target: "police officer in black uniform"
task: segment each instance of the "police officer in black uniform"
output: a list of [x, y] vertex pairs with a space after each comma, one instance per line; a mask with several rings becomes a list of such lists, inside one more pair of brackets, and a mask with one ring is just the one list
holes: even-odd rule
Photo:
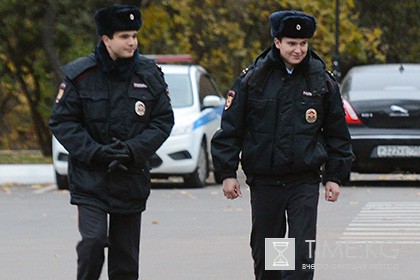
[[108, 246], [108, 269], [109, 279], [120, 280], [131, 280], [138, 279], [141, 214], [145, 209], [147, 199], [150, 193], [150, 177], [148, 160], [168, 137], [174, 123], [173, 114], [163, 74], [154, 62], [138, 54], [137, 33], [142, 24], [140, 11], [137, 7], [125, 5], [114, 5], [96, 11], [94, 17], [98, 33], [101, 39], [92, 55], [75, 60], [62, 68], [65, 78], [61, 85], [49, 124], [52, 132], [59, 141], [69, 151], [69, 187], [71, 195], [71, 203], [77, 205], [79, 217], [79, 229], [82, 239], [77, 245], [78, 261], [77, 280], [90, 280], [99, 279], [104, 260], [104, 248]]
[[[274, 44], [256, 58], [253, 64], [240, 75], [228, 93], [221, 124], [221, 129], [217, 131], [212, 140], [212, 152], [216, 175], [223, 180], [223, 193], [229, 199], [234, 199], [241, 195], [240, 185], [235, 176], [240, 160], [251, 192], [252, 223], [251, 244], [254, 265], [255, 279], [266, 280], [292, 279], [297, 280], [313, 279], [314, 248], [316, 235], [317, 207], [319, 195], [319, 184], [321, 180], [325, 187], [325, 198], [329, 201], [336, 201], [339, 194], [339, 187], [349, 175], [352, 156], [349, 133], [346, 126], [342, 102], [338, 85], [325, 69], [325, 63], [308, 47], [308, 41], [314, 34], [316, 27], [316, 21], [314, 17], [298, 11], [279, 11], [270, 15], [271, 31]], [[296, 253], [295, 270], [265, 270], [265, 238], [283, 238], [288, 226], [288, 238], [295, 238]]]

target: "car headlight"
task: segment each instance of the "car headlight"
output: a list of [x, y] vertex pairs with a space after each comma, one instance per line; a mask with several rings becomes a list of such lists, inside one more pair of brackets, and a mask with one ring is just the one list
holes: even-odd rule
[[171, 136], [186, 134], [190, 133], [192, 131], [193, 125], [190, 123], [187, 124], [175, 125], [172, 130], [171, 132]]

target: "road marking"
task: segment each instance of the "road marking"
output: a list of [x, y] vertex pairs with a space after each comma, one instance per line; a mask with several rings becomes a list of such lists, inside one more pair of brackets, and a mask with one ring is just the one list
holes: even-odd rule
[[344, 232], [343, 235], [348, 235], [348, 236], [352, 235], [361, 236], [419, 236], [420, 238], [420, 233], [416, 232]]
[[382, 243], [411, 244], [420, 244], [420, 202], [368, 202], [353, 219], [343, 233], [339, 242], [373, 243], [377, 242]]
[[35, 194], [41, 194], [54, 190], [56, 190], [56, 185], [52, 184], [53, 185], [48, 185], [48, 186], [37, 189], [32, 192]]
[[349, 226], [351, 227], [355, 227], [372, 226], [387, 226], [391, 227], [396, 226], [407, 227], [409, 226], [420, 227], [420, 223], [389, 223], [389, 221], [386, 223], [350, 223]]
[[374, 227], [358, 228], [354, 228], [348, 227], [350, 228], [346, 228], [346, 231], [373, 231], [371, 232], [378, 231], [416, 231], [420, 231], [420, 227], [416, 228], [410, 227], [412, 228], [406, 227], [399, 227], [395, 228], [383, 227]]
[[352, 240], [350, 241], [344, 240], [340, 241], [337, 241], [337, 243], [342, 244], [410, 244], [408, 245], [415, 244], [420, 244], [420, 241], [416, 241], [412, 240], [408, 241], [400, 240], [389, 242], [391, 241], [381, 240], [366, 240], [362, 241]]
[[1, 186], [0, 189], [0, 191], [4, 191], [7, 195], [11, 195], [12, 194], [12, 190], [11, 192], [10, 188], [3, 186]]

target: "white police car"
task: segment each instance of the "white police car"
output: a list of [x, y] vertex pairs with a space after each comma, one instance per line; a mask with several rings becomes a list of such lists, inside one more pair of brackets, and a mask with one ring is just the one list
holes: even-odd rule
[[[152, 178], [167, 178], [178, 175], [184, 179], [184, 185], [188, 187], [202, 187], [213, 168], [210, 150], [210, 142], [213, 135], [219, 127], [225, 101], [214, 81], [205, 69], [197, 65], [185, 65], [161, 64], [168, 86], [175, 118], [175, 124], [169, 137], [150, 160]], [[55, 171], [58, 189], [67, 189], [67, 162], [68, 156], [67, 152], [57, 140], [53, 137], [53, 164]]]

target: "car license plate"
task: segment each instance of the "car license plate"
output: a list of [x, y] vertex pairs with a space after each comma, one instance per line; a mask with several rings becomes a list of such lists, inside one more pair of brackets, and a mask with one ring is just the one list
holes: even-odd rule
[[380, 157], [420, 157], [420, 146], [406, 146], [392, 145], [388, 145], [386, 146], [378, 146], [377, 149], [377, 156]]

